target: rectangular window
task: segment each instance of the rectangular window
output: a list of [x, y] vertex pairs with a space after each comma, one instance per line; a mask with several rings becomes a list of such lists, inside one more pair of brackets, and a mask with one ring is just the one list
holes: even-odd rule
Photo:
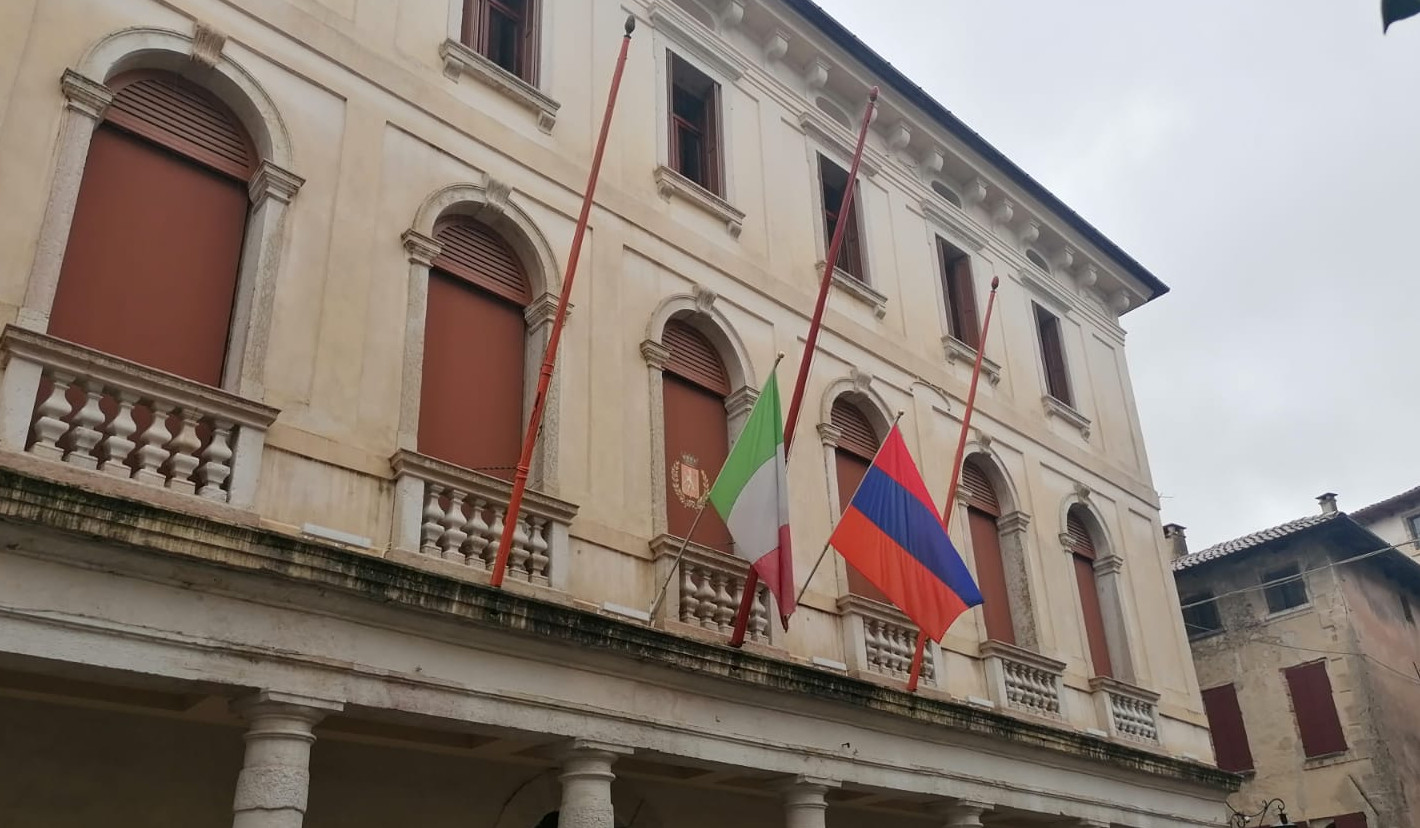
[[941, 262], [941, 277], [946, 311], [948, 334], [975, 349], [979, 347], [979, 328], [969, 255], [939, 237], [938, 245]]
[[1283, 669], [1306, 758], [1312, 758], [1345, 751], [1347, 746], [1324, 660]]
[[508, 72], [530, 83], [536, 83], [536, 0], [465, 0], [462, 39], [465, 44]]
[[713, 194], [723, 196], [720, 142], [720, 88], [716, 82], [678, 56], [669, 53], [669, 163], [674, 170]]
[[1402, 594], [1399, 597], [1403, 617], [1406, 622], [1412, 626], [1415, 624], [1415, 620], [1412, 605], [1407, 595]]
[[1262, 576], [1265, 597], [1269, 613], [1276, 613], [1307, 604], [1308, 598], [1305, 583], [1296, 564], [1264, 572]]
[[1420, 540], [1420, 514], [1406, 517], [1406, 525], [1412, 539]]
[[1058, 318], [1038, 305], [1034, 305], [1034, 309], [1042, 357], [1045, 369], [1048, 395], [1068, 406], [1074, 406], [1067, 373], [1060, 322]]
[[1223, 770], [1235, 773], [1254, 770], [1254, 764], [1235, 686], [1229, 684], [1204, 690], [1202, 696], [1214, 746], [1218, 767]]
[[[825, 232], [825, 253], [830, 245], [849, 184], [847, 171], [820, 155], [819, 168]], [[836, 263], [836, 268], [860, 281], [865, 281], [865, 274], [859, 224], [857, 199], [856, 195], [844, 219], [847, 223], [844, 238]]]
[[1353, 813], [1322, 820], [1317, 823], [1322, 828], [1367, 828], [1367, 819], [1365, 813]]
[[1191, 638], [1199, 638], [1222, 631], [1222, 623], [1217, 605], [1211, 590], [1185, 597], [1182, 602], [1184, 606], [1183, 613], [1187, 635]]

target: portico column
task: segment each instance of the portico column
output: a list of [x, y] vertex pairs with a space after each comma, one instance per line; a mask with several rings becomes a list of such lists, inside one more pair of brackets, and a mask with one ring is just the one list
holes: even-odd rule
[[300, 828], [306, 810], [309, 784], [309, 761], [314, 725], [330, 713], [343, 709], [343, 703], [272, 691], [263, 691], [234, 702], [232, 709], [249, 721], [243, 767], [238, 778], [235, 795], [233, 828]]
[[795, 781], [785, 786], [783, 792], [786, 828], [825, 828], [826, 808], [826, 794], [829, 789], [838, 787], [840, 783], [832, 780], [806, 776], [799, 776]]
[[559, 777], [562, 793], [558, 822], [559, 828], [615, 828], [611, 784], [615, 777], [610, 768], [618, 757], [633, 752], [628, 748], [584, 740], [575, 740], [563, 755], [562, 772]]
[[967, 800], [959, 800], [950, 804], [938, 807], [934, 811], [944, 818], [943, 828], [982, 828], [982, 814], [990, 810], [990, 806], [984, 803]]

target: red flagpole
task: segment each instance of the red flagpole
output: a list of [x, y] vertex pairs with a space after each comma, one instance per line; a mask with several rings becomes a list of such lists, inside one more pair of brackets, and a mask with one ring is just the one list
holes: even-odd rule
[[[986, 312], [984, 317], [958, 443], [953, 463], [949, 486], [942, 518], [944, 530], [949, 530], [956, 500], [970, 424], [974, 409], [987, 335], [999, 284], [999, 277], [993, 277]], [[919, 630], [916, 642], [915, 651], [906, 688], [907, 692], [915, 692], [919, 681], [927, 640], [927, 635]]]
[[[857, 177], [868, 132], [879, 91], [876, 85], [870, 89], [848, 175], [848, 184], [836, 217], [834, 232], [826, 254], [820, 289], [786, 418], [784, 434], [784, 451], [787, 459], [792, 446], [800, 411], [830, 289], [834, 270], [848, 226], [847, 222], [856, 192]], [[751, 566], [746, 579], [745, 586], [729, 645], [738, 648], [743, 644], [751, 609], [759, 580], [757, 572]], [[783, 618], [783, 622], [787, 630], [787, 618]]]
[[613, 74], [606, 107], [578, 220], [570, 249], [557, 309], [540, 372], [537, 390], [515, 475], [504, 525], [490, 582], [493, 587], [502, 587], [507, 562], [529, 474], [531, 459], [539, 432], [576, 272], [617, 97], [635, 23], [635, 17], [628, 15], [625, 23], [623, 40]]

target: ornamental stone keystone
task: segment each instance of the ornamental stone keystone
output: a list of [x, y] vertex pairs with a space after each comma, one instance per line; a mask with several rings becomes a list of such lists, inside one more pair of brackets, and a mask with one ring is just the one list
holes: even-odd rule
[[205, 23], [199, 22], [195, 25], [190, 56], [194, 62], [209, 69], [215, 68], [222, 58], [222, 53], [227, 39], [225, 35]]
[[694, 300], [696, 311], [703, 315], [709, 315], [719, 295], [713, 290], [698, 284], [692, 285], [692, 293]]

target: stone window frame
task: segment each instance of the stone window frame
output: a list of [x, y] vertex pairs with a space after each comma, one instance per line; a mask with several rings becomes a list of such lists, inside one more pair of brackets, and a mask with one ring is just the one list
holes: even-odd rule
[[[1080, 485], [1076, 491], [1062, 500], [1059, 513], [1059, 542], [1067, 561], [1074, 555], [1073, 546], [1066, 526], [1072, 509], [1079, 508], [1096, 550], [1094, 566], [1096, 585], [1114, 680], [1135, 686], [1139, 680], [1138, 665], [1143, 662], [1134, 651], [1138, 643], [1138, 637], [1130, 633], [1137, 628], [1137, 613], [1131, 605], [1124, 558], [1099, 508], [1093, 501], [1089, 490]], [[1080, 621], [1080, 640], [1088, 662], [1089, 646], [1083, 621], [1083, 610], [1078, 590], [1069, 590], [1076, 619]]]
[[540, 131], [551, 134], [561, 104], [546, 92], [554, 62], [548, 58], [552, 15], [541, 7], [546, 0], [541, 0], [532, 25], [538, 27], [536, 39], [539, 45], [532, 73], [537, 83], [532, 83], [507, 71], [462, 41], [465, 0], [448, 0], [445, 40], [439, 45], [438, 52], [445, 76], [456, 82], [465, 76], [472, 77], [535, 115]]
[[[502, 182], [488, 175], [482, 184], [462, 183], [449, 185], [430, 195], [419, 208], [411, 225], [401, 236], [409, 265], [406, 300], [397, 449], [417, 452], [429, 278], [433, 262], [441, 250], [433, 231], [438, 220], [451, 216], [464, 216], [482, 222], [498, 232], [517, 254], [528, 278], [532, 298], [525, 310], [527, 348], [525, 355], [521, 422], [524, 428], [531, 412], [542, 363], [560, 295], [562, 270], [550, 244], [531, 216], [517, 202], [518, 194]], [[529, 487], [554, 496], [559, 490], [558, 459], [560, 370], [551, 379], [542, 430], [530, 465]]]
[[[873, 222], [870, 214], [877, 212], [867, 207], [868, 181], [876, 176], [878, 168], [870, 162], [865, 151], [859, 170], [860, 178], [856, 183], [857, 189], [852, 208], [857, 220], [862, 272], [862, 281], [853, 277], [840, 267], [835, 266], [832, 276], [833, 285], [870, 308], [878, 320], [885, 317], [888, 297], [878, 289], [879, 278], [870, 252]], [[847, 172], [851, 172], [852, 146], [845, 147], [828, 131], [807, 115], [800, 121], [806, 136], [805, 142], [811, 194], [813, 229], [816, 241], [816, 261], [814, 269], [816, 277], [822, 274], [831, 240], [824, 225], [824, 204], [820, 157]]]
[[64, 70], [59, 84], [66, 101], [60, 123], [54, 172], [24, 296], [16, 322], [19, 327], [42, 333], [47, 332], [92, 138], [115, 94], [104, 84], [113, 77], [138, 68], [170, 72], [201, 86], [227, 106], [252, 138], [261, 162], [247, 184], [250, 199], [221, 389], [253, 401], [265, 398], [265, 373], [276, 284], [285, 243], [286, 217], [290, 203], [305, 180], [290, 170], [294, 163], [292, 141], [273, 99], [247, 69], [223, 53], [226, 37], [200, 24], [192, 35], [155, 27], [134, 27], [109, 34], [91, 47], [77, 67]]
[[723, 361], [730, 384], [730, 392], [725, 402], [730, 446], [738, 438], [760, 393], [749, 353], [731, 321], [719, 306], [718, 293], [695, 283], [690, 292], [674, 294], [662, 300], [650, 317], [640, 351], [648, 371], [648, 398], [650, 406], [650, 466], [652, 537], [658, 538], [668, 533], [666, 490], [667, 482], [664, 405], [662, 376], [671, 351], [661, 342], [665, 328], [673, 319], [686, 322], [707, 337]]

